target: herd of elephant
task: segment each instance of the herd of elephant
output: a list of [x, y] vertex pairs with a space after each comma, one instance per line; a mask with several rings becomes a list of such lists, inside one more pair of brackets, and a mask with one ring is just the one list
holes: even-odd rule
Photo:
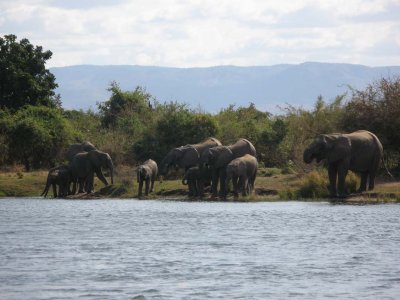
[[[204, 197], [204, 186], [210, 183], [212, 197], [218, 197], [223, 199], [227, 197], [229, 183], [232, 182], [234, 197], [249, 195], [253, 191], [258, 168], [257, 155], [254, 145], [246, 139], [242, 138], [233, 144], [225, 147], [215, 138], [209, 138], [197, 144], [191, 144], [171, 149], [161, 162], [159, 168], [155, 160], [149, 159], [137, 168], [138, 196], [142, 196], [144, 185], [146, 195], [153, 191], [156, 178], [167, 175], [171, 167], [184, 169], [185, 173], [182, 180], [183, 185], [188, 185], [189, 197]], [[373, 188], [376, 174], [383, 155], [383, 147], [379, 140], [372, 132], [362, 130], [347, 134], [325, 134], [317, 136], [311, 144], [304, 150], [303, 159], [305, 163], [311, 163], [314, 159], [318, 162], [325, 159], [328, 165], [329, 185], [331, 197], [346, 197], [348, 193], [345, 186], [345, 179], [349, 170], [361, 175], [361, 183], [358, 191], [362, 192]], [[94, 174], [107, 186], [108, 182], [102, 172], [102, 168], [110, 169], [111, 183], [113, 185], [113, 162], [107, 153], [97, 150], [94, 145], [89, 142], [82, 143], [71, 145], [66, 152], [67, 165], [63, 165], [50, 169], [46, 185], [42, 195], [46, 196], [50, 187], [53, 187], [54, 197], [63, 197], [76, 193], [76, 185], [79, 185], [78, 192], [92, 193]]]

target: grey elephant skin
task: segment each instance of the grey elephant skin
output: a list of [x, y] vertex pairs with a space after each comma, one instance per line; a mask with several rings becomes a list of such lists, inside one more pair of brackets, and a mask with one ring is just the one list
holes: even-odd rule
[[[304, 150], [303, 159], [305, 163], [311, 163], [314, 159], [318, 162], [325, 159], [328, 164], [328, 168], [330, 195], [333, 197], [346, 197], [348, 194], [345, 187], [345, 179], [349, 170], [360, 174], [361, 178], [361, 183], [358, 192], [366, 191], [368, 185], [369, 190], [374, 189], [374, 184], [375, 178], [383, 153], [383, 148], [381, 143], [377, 137], [370, 131], [360, 130], [355, 132], [347, 134], [324, 134], [317, 136], [313, 142]], [[339, 185], [336, 186], [337, 180]]]
[[197, 144], [191, 144], [171, 149], [161, 162], [160, 167], [160, 175], [165, 176], [168, 172], [170, 167], [173, 166], [185, 169], [185, 172], [188, 168], [198, 165], [202, 152], [212, 147], [218, 146], [222, 145], [220, 141], [214, 138], [209, 138]]
[[[78, 180], [79, 184], [79, 193], [84, 192], [84, 185], [86, 188], [86, 192], [88, 193], [92, 192], [93, 188], [93, 182], [94, 172], [97, 176], [104, 184], [104, 185], [108, 185], [108, 182], [104, 176], [102, 172], [102, 168], [106, 168], [110, 170], [111, 184], [113, 184], [113, 163], [111, 158], [108, 153], [103, 152], [98, 150], [91, 150], [93, 151], [79, 153], [74, 156], [69, 166], [74, 177]], [[72, 191], [75, 193], [75, 190]]]
[[232, 181], [233, 187], [233, 192], [236, 199], [241, 191], [243, 196], [248, 196], [254, 189], [254, 185], [257, 173], [257, 169], [258, 165], [257, 159], [251, 155], [247, 154], [243, 156], [233, 160], [227, 165], [226, 170], [226, 186], [228, 186], [230, 181]]
[[[46, 197], [51, 186], [53, 188], [53, 194], [54, 198], [60, 197], [64, 197], [68, 196], [71, 179], [71, 173], [69, 167], [65, 165], [61, 165], [53, 168], [49, 170], [47, 178], [46, 185], [41, 195], [41, 196]], [[58, 192], [56, 191], [58, 186]]]
[[[90, 142], [89, 141], [85, 141], [81, 143], [79, 143], [71, 144], [65, 152], [65, 157], [69, 163], [71, 163], [73, 159], [74, 156], [79, 153], [83, 153], [95, 150], [97, 150], [95, 146]], [[76, 187], [77, 182], [78, 184], [78, 178], [72, 176], [71, 181], [73, 184], [73, 193], [75, 193]], [[89, 183], [85, 182], [85, 191], [88, 187], [87, 184]], [[94, 179], [95, 178], [91, 179], [94, 180]]]
[[91, 143], [87, 141], [85, 141], [81, 143], [76, 143], [69, 146], [65, 153], [65, 156], [68, 162], [71, 162], [74, 156], [78, 153], [84, 152], [88, 152], [93, 150], [97, 150], [95, 146]]
[[142, 197], [143, 183], [145, 183], [145, 193], [146, 197], [149, 193], [149, 192], [153, 192], [154, 188], [154, 183], [158, 175], [158, 168], [157, 164], [154, 160], [151, 159], [147, 160], [141, 165], [137, 168], [137, 181], [139, 185], [138, 190], [138, 197]]
[[214, 197], [218, 196], [218, 181], [220, 185], [219, 196], [225, 198], [227, 193], [226, 188], [226, 167], [232, 160], [245, 155], [249, 154], [256, 157], [256, 150], [254, 146], [251, 142], [246, 139], [241, 138], [235, 143], [229, 146], [219, 146], [210, 148], [202, 153], [200, 161], [201, 164], [205, 164], [211, 167], [212, 171], [212, 193]]
[[211, 171], [208, 167], [204, 166], [195, 166], [190, 168], [186, 171], [182, 180], [182, 184], [188, 185], [189, 193], [189, 197], [204, 197], [204, 186], [210, 185], [211, 177]]

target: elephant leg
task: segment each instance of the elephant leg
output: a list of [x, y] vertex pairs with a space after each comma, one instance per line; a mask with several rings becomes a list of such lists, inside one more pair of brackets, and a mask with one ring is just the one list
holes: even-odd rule
[[55, 183], [52, 183], [53, 195], [54, 198], [57, 198], [58, 193], [57, 192], [57, 187]]
[[96, 169], [95, 171], [98, 178], [102, 181], [105, 186], [109, 185], [108, 184], [108, 182], [104, 176], [101, 170], [102, 169]]
[[149, 194], [150, 180], [151, 179], [146, 179], [145, 184], [145, 195], [147, 196]]
[[142, 195], [143, 184], [143, 180], [140, 180], [139, 182], [138, 193], [138, 197], [141, 197]]
[[237, 198], [238, 198], [239, 191], [239, 187], [238, 184], [239, 186], [238, 178], [235, 176], [233, 176], [232, 178], [233, 192], [235, 200]]
[[337, 197], [336, 185], [337, 173], [337, 166], [334, 164], [329, 164], [328, 170], [329, 184], [330, 196], [333, 197]]
[[219, 174], [220, 184], [219, 197], [223, 199], [225, 199], [227, 194], [226, 187], [226, 168], [221, 168]]
[[197, 180], [193, 180], [193, 197], [197, 197], [198, 195]]
[[94, 190], [94, 174], [92, 173], [86, 178], [85, 183], [85, 191], [88, 193], [92, 193]]
[[218, 183], [219, 179], [218, 172], [217, 170], [212, 170], [212, 175], [211, 190], [213, 198], [218, 196]]
[[360, 188], [356, 191], [360, 193], [362, 192], [365, 192], [366, 190], [368, 176], [368, 172], [364, 172], [359, 175], [361, 175], [361, 179]]
[[191, 179], [190, 181], [189, 179], [189, 197], [196, 197], [196, 181]]
[[373, 190], [374, 188], [375, 181], [376, 171], [370, 171], [369, 176], [368, 180], [369, 178], [368, 190]]
[[345, 197], [349, 194], [348, 193], [345, 186], [345, 180], [348, 173], [348, 169], [347, 164], [340, 164], [338, 168], [338, 191], [339, 197]]
[[151, 182], [150, 192], [153, 192], [154, 190], [154, 185], [155, 179], [152, 179]]
[[246, 177], [245, 176], [241, 176], [240, 181], [241, 179], [242, 195], [243, 196], [247, 196], [248, 192], [248, 181]]
[[76, 179], [73, 179], [72, 184], [72, 190], [70, 194], [75, 195], [76, 193], [76, 183], [77, 185]]
[[86, 178], [80, 178], [78, 179], [79, 185], [78, 193], [84, 193], [85, 179]]
[[197, 181], [198, 191], [198, 196], [202, 198], [203, 196], [204, 198], [204, 184], [203, 180], [199, 180]]

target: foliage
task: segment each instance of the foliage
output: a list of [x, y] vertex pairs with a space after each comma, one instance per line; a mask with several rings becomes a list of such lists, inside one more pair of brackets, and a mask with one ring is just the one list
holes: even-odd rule
[[400, 169], [400, 154], [399, 156], [400, 143], [400, 77], [395, 78], [383, 78], [370, 84], [363, 90], [352, 90], [352, 99], [346, 104], [343, 122], [343, 128], [348, 131], [352, 131], [362, 129], [368, 130], [375, 133], [379, 138], [384, 146], [385, 152], [388, 158], [390, 167]]
[[0, 108], [7, 108], [13, 111], [17, 110], [25, 105], [41, 105], [55, 107], [60, 104], [60, 98], [56, 96], [53, 90], [57, 87], [54, 76], [50, 71], [45, 68], [46, 61], [50, 59], [52, 55], [52, 51], [44, 51], [41, 46], [34, 47], [27, 39], [23, 39], [18, 42], [16, 35], [5, 35], [4, 38], [0, 37]]
[[[299, 187], [293, 195], [295, 197], [292, 199], [318, 199], [325, 198], [329, 197], [329, 188], [328, 190], [329, 182], [326, 170], [316, 170], [318, 171], [313, 171], [305, 175], [302, 180]], [[357, 190], [357, 188], [360, 184], [360, 180], [358, 176], [351, 172], [350, 171], [346, 178], [346, 188], [349, 193], [355, 193]]]
[[182, 145], [197, 143], [209, 137], [217, 136], [218, 132], [218, 125], [215, 120], [210, 114], [198, 113], [192, 112], [186, 105], [173, 102], [170, 103], [158, 104], [156, 109], [159, 115], [154, 128], [150, 128], [143, 137], [132, 145], [132, 149], [135, 158], [141, 161], [150, 158], [160, 161], [171, 148], [178, 147]]
[[54, 165], [56, 160], [60, 159], [60, 155], [63, 149], [65, 149], [72, 139], [73, 133], [70, 126], [62, 116], [59, 110], [46, 107], [36, 106], [29, 106], [19, 110], [12, 118], [13, 123], [9, 128], [8, 132], [9, 144], [10, 160], [17, 163], [23, 163], [27, 171], [32, 167], [36, 168]]
[[302, 156], [305, 148], [316, 135], [324, 133], [341, 132], [343, 112], [343, 102], [345, 95], [341, 95], [336, 97], [331, 103], [326, 103], [320, 95], [317, 100], [314, 106], [313, 110], [309, 111], [302, 108], [297, 108], [289, 105], [286, 109], [286, 114], [285, 118], [287, 131], [282, 141], [278, 146], [284, 162], [291, 160], [298, 168], [305, 170], [307, 167], [303, 162]]

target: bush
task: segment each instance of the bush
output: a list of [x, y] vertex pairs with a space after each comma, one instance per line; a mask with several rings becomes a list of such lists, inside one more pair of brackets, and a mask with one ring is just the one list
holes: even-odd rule
[[328, 184], [329, 185], [327, 176], [326, 172], [313, 171], [305, 175], [297, 192], [298, 198], [312, 198], [310, 199], [325, 198], [329, 196]]
[[[300, 186], [296, 193], [297, 198], [304, 199], [316, 199], [325, 198], [329, 197], [329, 182], [328, 177], [326, 171], [312, 171], [304, 176]], [[346, 188], [349, 193], [356, 193], [358, 188], [360, 184], [360, 180], [358, 176], [350, 171], [346, 177], [346, 183], [345, 181]]]

